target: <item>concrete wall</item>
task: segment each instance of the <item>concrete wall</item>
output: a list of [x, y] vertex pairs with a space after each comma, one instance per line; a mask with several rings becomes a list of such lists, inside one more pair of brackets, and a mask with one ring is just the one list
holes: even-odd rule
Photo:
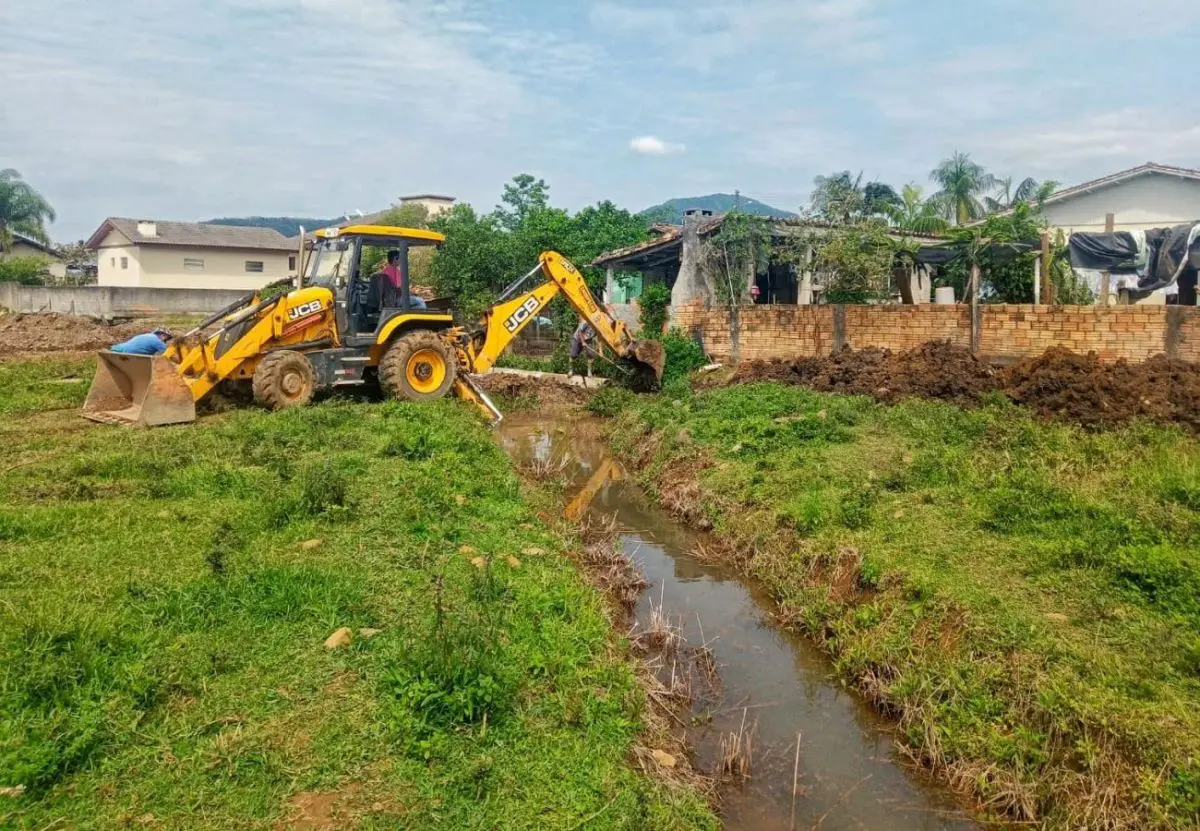
[[1076, 231], [1104, 232], [1106, 213], [1115, 214], [1115, 230], [1136, 230], [1170, 226], [1200, 219], [1200, 182], [1162, 174], [1148, 174], [1125, 182], [1045, 206], [1045, 212], [1051, 227], [1068, 233]]
[[242, 291], [87, 286], [83, 287], [61, 287], [21, 286], [10, 283], [0, 283], [0, 307], [23, 313], [53, 313], [90, 316], [100, 318], [156, 316], [167, 313], [204, 314], [215, 312], [247, 293]]
[[[896, 350], [910, 349], [932, 340], [948, 340], [964, 347], [970, 347], [970, 309], [966, 306], [748, 306], [738, 308], [736, 351], [733, 334], [735, 330], [730, 310], [694, 305], [677, 311], [677, 324], [699, 338], [710, 355], [722, 361], [740, 360], [783, 359], [830, 354], [844, 345], [859, 349], [871, 346]], [[1136, 306], [1107, 308], [1072, 306], [986, 305], [980, 307], [979, 355], [1002, 363], [1036, 355], [1058, 345], [1080, 353], [1095, 351], [1102, 360], [1142, 361], [1160, 353], [1200, 363], [1200, 308], [1172, 306]]]

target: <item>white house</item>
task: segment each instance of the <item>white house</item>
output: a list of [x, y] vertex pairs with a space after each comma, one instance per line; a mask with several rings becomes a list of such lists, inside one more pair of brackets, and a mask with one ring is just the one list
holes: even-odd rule
[[88, 247], [97, 252], [98, 284], [102, 286], [123, 286], [169, 288], [251, 290], [294, 275], [297, 265], [298, 246], [273, 229], [109, 217], [88, 240]]
[[1058, 191], [1045, 201], [1044, 210], [1050, 226], [1069, 234], [1076, 231], [1104, 232], [1107, 214], [1114, 214], [1114, 231], [1142, 230], [1176, 225], [1200, 219], [1200, 170], [1150, 163]]

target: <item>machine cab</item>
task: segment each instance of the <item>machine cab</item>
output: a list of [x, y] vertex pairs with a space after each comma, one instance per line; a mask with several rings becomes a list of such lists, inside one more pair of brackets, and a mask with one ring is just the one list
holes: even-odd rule
[[400, 316], [413, 316], [432, 322], [451, 319], [443, 304], [436, 301], [428, 303], [412, 293], [410, 278], [411, 257], [416, 250], [437, 248], [444, 240], [444, 235], [432, 231], [389, 226], [352, 225], [315, 231], [316, 247], [309, 253], [303, 286], [327, 288], [333, 295], [337, 326], [343, 344], [353, 346], [372, 345], [387, 339], [387, 332]]

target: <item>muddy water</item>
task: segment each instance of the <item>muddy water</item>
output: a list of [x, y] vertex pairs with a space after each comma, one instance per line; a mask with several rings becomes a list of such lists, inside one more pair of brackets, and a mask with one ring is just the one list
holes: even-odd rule
[[[727, 568], [700, 562], [690, 554], [702, 539], [655, 508], [610, 459], [594, 422], [511, 416], [500, 428], [501, 443], [514, 460], [565, 463], [572, 496], [582, 494], [576, 504], [606, 516], [617, 515], [623, 547], [644, 572], [650, 584], [637, 609], [638, 623], [646, 627], [654, 607], [662, 606], [668, 617], [683, 628], [688, 644], [708, 643], [719, 667], [720, 680], [695, 697], [688, 731], [698, 767], [707, 773], [720, 772], [722, 739], [733, 733], [753, 731], [750, 776], [723, 789], [722, 814], [727, 829], [976, 829], [951, 796], [904, 769], [888, 729], [869, 706], [833, 682], [831, 667], [813, 645], [772, 625], [769, 598]], [[798, 799], [792, 796], [799, 733]]]

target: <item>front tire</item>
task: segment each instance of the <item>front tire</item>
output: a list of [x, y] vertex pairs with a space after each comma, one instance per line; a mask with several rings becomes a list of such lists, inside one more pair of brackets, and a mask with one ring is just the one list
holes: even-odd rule
[[443, 398], [453, 385], [456, 378], [457, 364], [453, 349], [437, 332], [425, 330], [406, 334], [395, 341], [382, 358], [379, 365], [379, 376], [382, 387], [389, 396], [400, 400], [423, 401]]
[[304, 354], [287, 349], [267, 354], [258, 364], [253, 375], [252, 386], [255, 401], [269, 410], [281, 410], [307, 405], [312, 399], [316, 385], [316, 376], [312, 363]]

